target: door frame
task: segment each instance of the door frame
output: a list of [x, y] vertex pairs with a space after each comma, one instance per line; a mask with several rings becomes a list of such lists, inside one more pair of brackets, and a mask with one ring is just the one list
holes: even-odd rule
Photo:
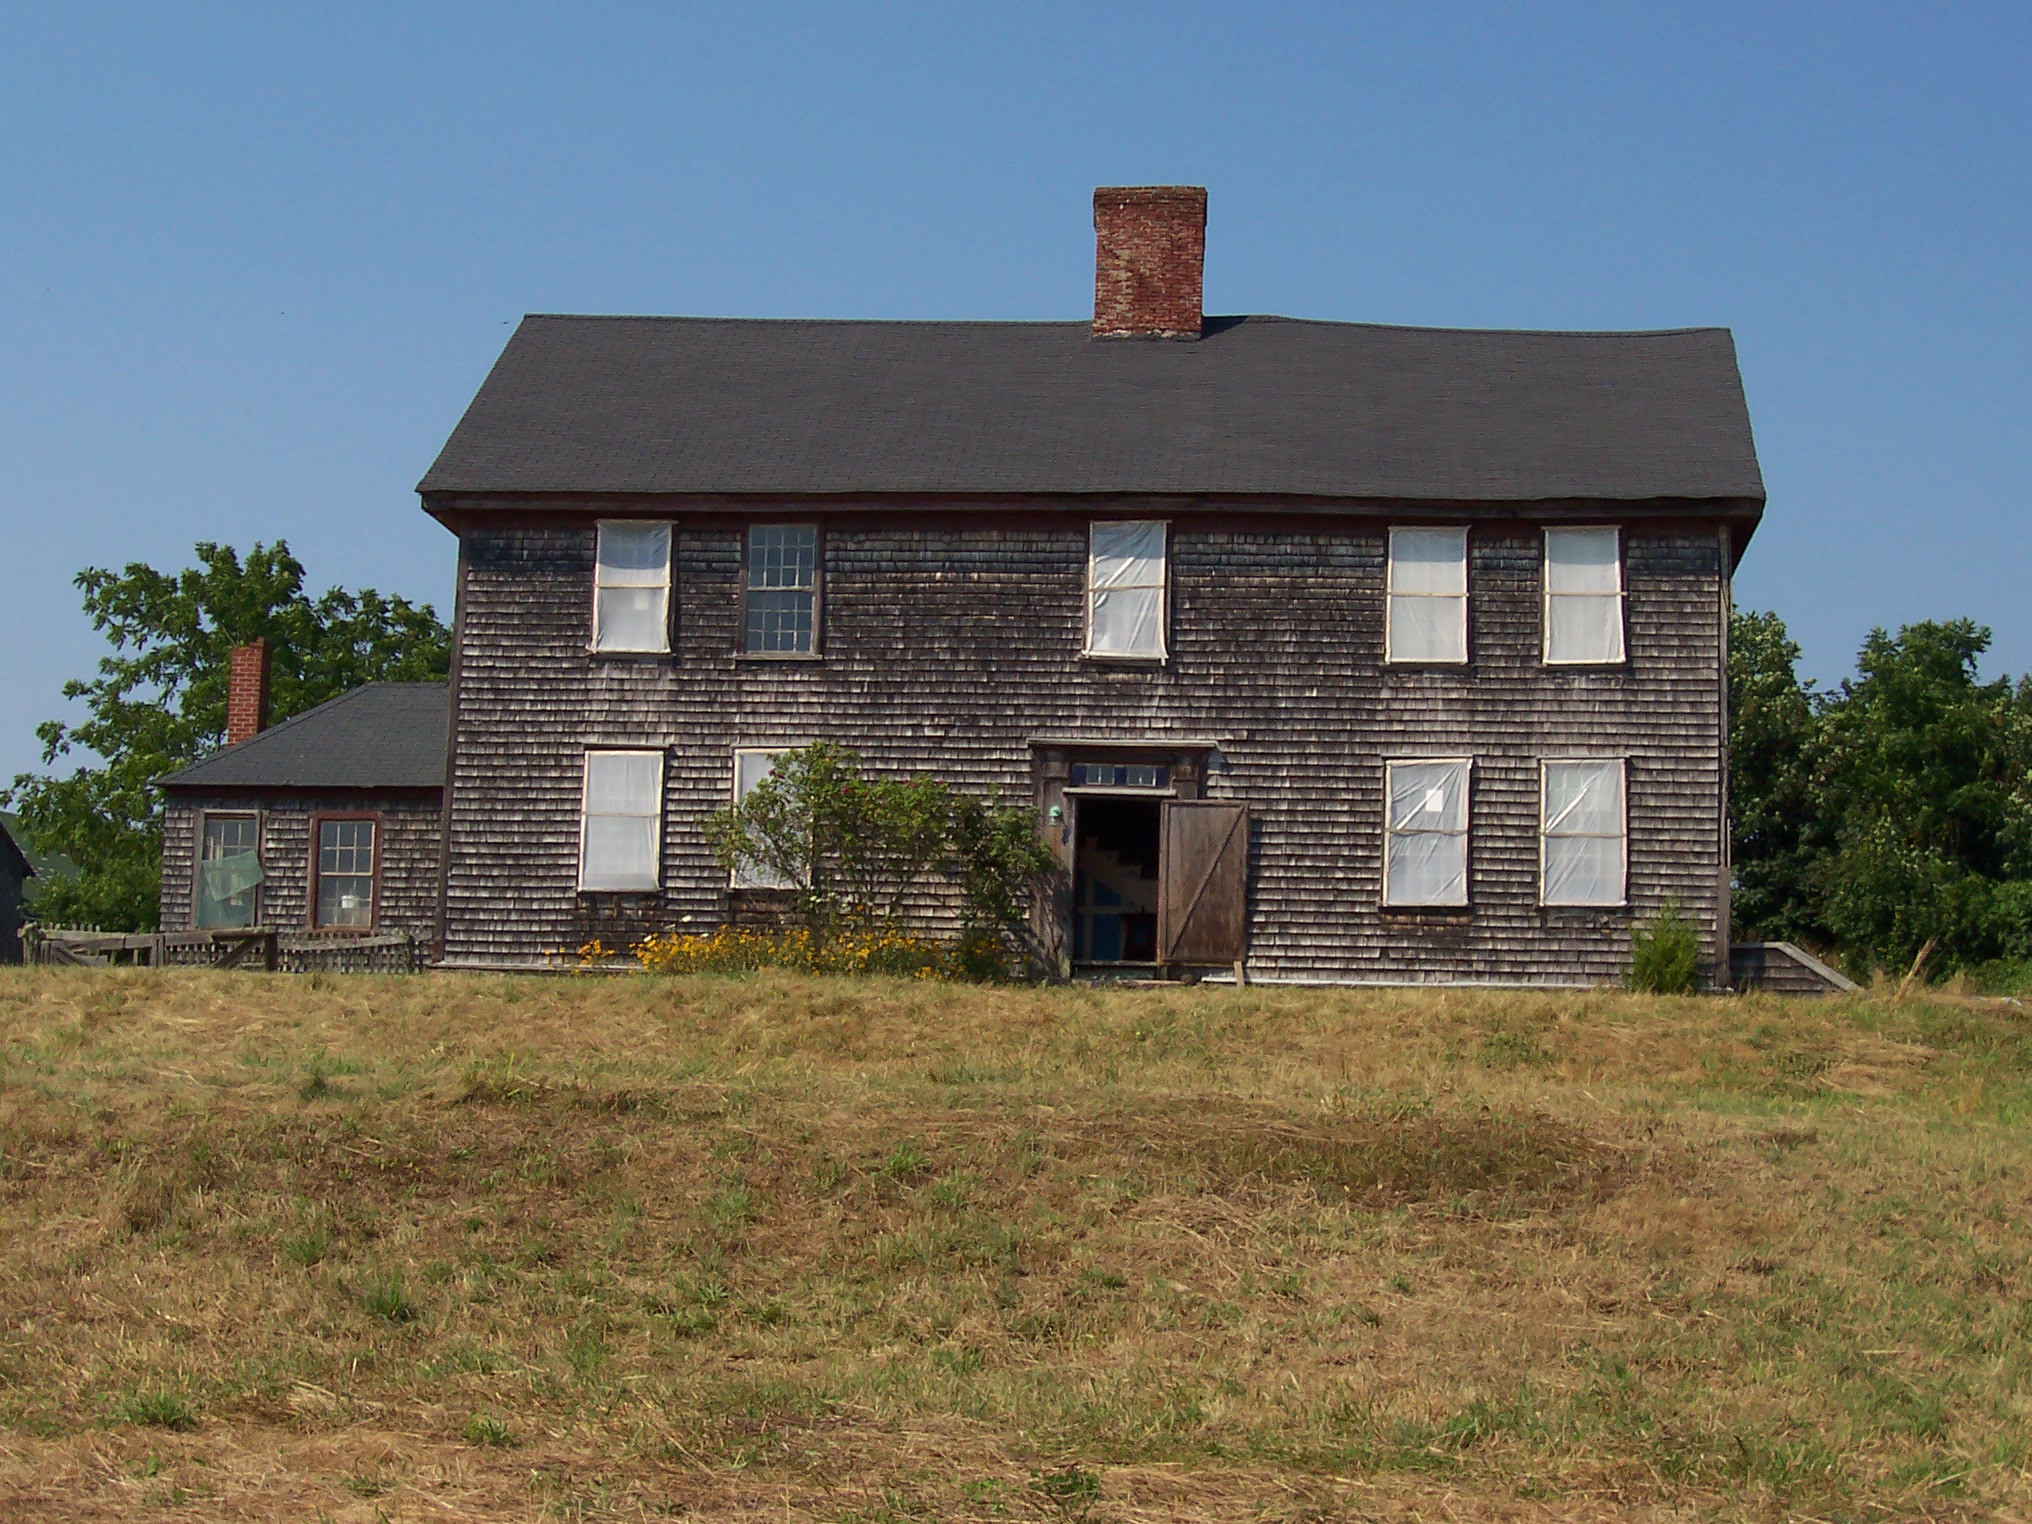
[[[1203, 798], [1207, 773], [1225, 765], [1217, 738], [1144, 736], [1064, 736], [1031, 738], [1033, 796], [1044, 836], [1058, 860], [1057, 882], [1049, 894], [1041, 896], [1032, 916], [1032, 931], [1045, 960], [1060, 979], [1073, 976], [1073, 887], [1078, 837], [1077, 812], [1081, 797], [1144, 797], [1160, 804], [1160, 875], [1162, 846], [1162, 802], [1168, 799], [1195, 800]], [[1162, 765], [1170, 771], [1164, 788], [1138, 789], [1070, 784], [1074, 764], [1110, 761]], [[1163, 970], [1163, 964], [1136, 964], [1135, 968]]]

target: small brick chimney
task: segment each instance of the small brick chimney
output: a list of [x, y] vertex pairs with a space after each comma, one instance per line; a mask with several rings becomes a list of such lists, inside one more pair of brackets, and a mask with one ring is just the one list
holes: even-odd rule
[[1096, 290], [1093, 332], [1096, 337], [1144, 337], [1195, 339], [1201, 335], [1207, 191], [1202, 187], [1162, 186], [1158, 187], [1101, 187], [1094, 192], [1094, 223], [1096, 231]]
[[266, 728], [268, 720], [270, 672], [270, 645], [264, 637], [258, 637], [252, 642], [233, 648], [230, 658], [226, 737], [227, 745], [235, 745], [253, 738]]

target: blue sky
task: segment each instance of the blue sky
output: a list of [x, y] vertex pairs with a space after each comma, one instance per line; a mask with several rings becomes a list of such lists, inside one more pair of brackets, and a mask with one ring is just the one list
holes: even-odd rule
[[2032, 9], [2016, 6], [1635, 6], [359, 7], [0, 6], [0, 778], [35, 764], [33, 729], [100, 652], [68, 579], [85, 564], [185, 565], [192, 542], [288, 539], [317, 584], [370, 585], [449, 606], [453, 542], [418, 510], [412, 488], [524, 311], [1030, 319], [1083, 317], [1091, 305], [1090, 193], [1095, 184], [1188, 182], [1209, 186], [1208, 310], [1413, 324], [1594, 329], [1726, 324], [1736, 332], [1771, 503], [1738, 581], [1738, 602], [1783, 613], [1821, 679], [1842, 676], [1870, 626], [1967, 614], [1996, 629], [1990, 673], [2032, 669], [2027, 512], [2032, 422]]

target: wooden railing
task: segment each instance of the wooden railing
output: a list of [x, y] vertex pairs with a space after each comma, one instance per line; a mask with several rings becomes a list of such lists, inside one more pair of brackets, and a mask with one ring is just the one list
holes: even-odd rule
[[402, 933], [343, 938], [300, 934], [285, 935], [273, 928], [141, 933], [107, 933], [96, 928], [56, 927], [31, 922], [21, 930], [25, 962], [49, 966], [202, 966], [287, 972], [410, 973], [421, 967], [421, 949], [415, 939]]

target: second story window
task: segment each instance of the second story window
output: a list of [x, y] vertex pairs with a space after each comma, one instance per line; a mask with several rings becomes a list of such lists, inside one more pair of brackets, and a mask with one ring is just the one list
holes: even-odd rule
[[745, 577], [744, 650], [752, 655], [803, 655], [815, 652], [818, 608], [817, 529], [810, 525], [761, 524], [750, 526]]
[[665, 653], [669, 651], [669, 603], [671, 580], [671, 525], [630, 521], [602, 521], [598, 524], [592, 646], [597, 652]]
[[1549, 528], [1545, 531], [1544, 660], [1549, 665], [1619, 664], [1625, 657], [1619, 529], [1612, 527]]
[[1167, 568], [1167, 525], [1160, 521], [1102, 521], [1091, 525], [1088, 583], [1087, 655], [1102, 657], [1161, 660], [1166, 656], [1165, 627]]
[[1418, 528], [1391, 528], [1388, 543], [1386, 660], [1395, 663], [1465, 663], [1467, 659], [1467, 532], [1465, 528]]

